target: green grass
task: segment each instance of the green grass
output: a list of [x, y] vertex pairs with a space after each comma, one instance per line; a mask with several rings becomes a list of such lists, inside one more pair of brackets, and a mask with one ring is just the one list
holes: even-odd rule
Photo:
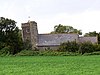
[[100, 75], [100, 55], [96, 56], [98, 55], [94, 55], [92, 56], [25, 56], [9, 57], [0, 57], [0, 75]]

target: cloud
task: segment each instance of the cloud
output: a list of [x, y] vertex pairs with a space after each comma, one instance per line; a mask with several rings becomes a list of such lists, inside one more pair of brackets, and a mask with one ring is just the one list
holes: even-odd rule
[[81, 29], [83, 32], [84, 33], [91, 31], [95, 31], [100, 32], [99, 26], [100, 28], [99, 24], [100, 26], [100, 20], [99, 22], [100, 18], [100, 11], [93, 11], [87, 10], [79, 14], [78, 12], [78, 14], [74, 14], [62, 13], [56, 14], [58, 15], [48, 16], [48, 17], [43, 19], [43, 18], [38, 20], [39, 32], [40, 33], [46, 33], [47, 31], [47, 33], [52, 31], [54, 26], [58, 24], [69, 25], [75, 27], [73, 28]]
[[53, 27], [58, 24], [69, 25], [73, 26], [74, 28], [81, 29], [84, 33], [87, 32], [96, 30], [96, 31], [100, 32], [99, 28], [100, 22], [99, 23], [100, 17], [100, 0], [58, 0], [60, 1], [56, 0], [13, 0], [13, 1], [11, 0], [7, 1], [1, 0], [0, 3], [0, 5], [3, 7], [0, 7], [0, 16], [8, 17], [9, 18], [13, 19], [18, 22], [17, 25], [18, 26], [21, 28], [21, 23], [26, 22], [29, 20], [28, 17], [29, 16], [31, 17], [30, 20], [33, 20], [37, 22], [38, 23], [39, 33], [48, 33], [52, 31], [53, 31]]

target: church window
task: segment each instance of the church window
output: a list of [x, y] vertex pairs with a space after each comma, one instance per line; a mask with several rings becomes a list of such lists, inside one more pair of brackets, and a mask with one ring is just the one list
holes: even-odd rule
[[27, 27], [26, 32], [29, 33], [30, 31], [29, 27], [28, 29]]

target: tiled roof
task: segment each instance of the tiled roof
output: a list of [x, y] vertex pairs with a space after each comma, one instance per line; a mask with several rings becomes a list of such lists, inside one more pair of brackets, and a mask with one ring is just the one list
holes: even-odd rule
[[51, 45], [61, 45], [59, 44], [65, 42], [70, 41], [76, 41], [74, 40], [78, 41], [78, 34], [38, 34], [38, 46], [43, 46], [44, 44], [44, 46], [48, 45], [46, 46]]

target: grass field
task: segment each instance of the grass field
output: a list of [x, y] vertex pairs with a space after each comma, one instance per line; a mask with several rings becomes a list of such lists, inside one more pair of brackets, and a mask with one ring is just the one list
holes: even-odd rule
[[0, 75], [100, 75], [100, 55], [96, 56], [96, 55], [92, 56], [25, 56], [9, 57], [0, 57]]

